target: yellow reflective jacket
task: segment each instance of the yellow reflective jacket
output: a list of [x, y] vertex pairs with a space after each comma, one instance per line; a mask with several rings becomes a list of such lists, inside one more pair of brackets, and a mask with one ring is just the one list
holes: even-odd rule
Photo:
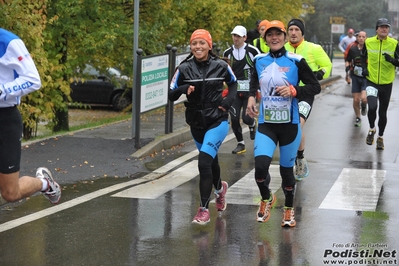
[[295, 48], [288, 42], [285, 45], [286, 50], [300, 55], [304, 57], [309, 66], [314, 73], [322, 69], [325, 71], [323, 78], [324, 79], [330, 76], [332, 68], [332, 63], [330, 59], [327, 54], [321, 46], [317, 44], [303, 40], [299, 45], [299, 46]]
[[261, 52], [262, 53], [268, 53], [270, 49], [267, 45], [265, 40], [263, 40], [265, 39], [261, 37], [253, 40], [253, 45], [258, 48]]
[[374, 37], [367, 38], [365, 42], [365, 46], [367, 57], [367, 66], [368, 74], [367, 79], [372, 82], [379, 85], [389, 84], [393, 82], [396, 76], [395, 71], [395, 66], [385, 60], [384, 53], [388, 53], [390, 55], [395, 58], [395, 52], [397, 48], [398, 42], [395, 38], [388, 37], [384, 40], [379, 40], [377, 36], [372, 36]]

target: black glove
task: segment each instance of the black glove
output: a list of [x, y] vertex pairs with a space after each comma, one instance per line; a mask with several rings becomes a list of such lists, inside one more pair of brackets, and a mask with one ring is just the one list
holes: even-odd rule
[[345, 72], [348, 72], [350, 70], [350, 66], [349, 65], [345, 67]]
[[314, 72], [315, 75], [318, 80], [322, 80], [325, 73], [325, 70], [323, 69], [321, 69], [316, 72]]
[[393, 57], [386, 53], [383, 53], [384, 56], [386, 61], [392, 63], [390, 64], [394, 64], [395, 60]]
[[367, 77], [369, 74], [368, 69], [363, 69], [362, 73], [363, 77]]

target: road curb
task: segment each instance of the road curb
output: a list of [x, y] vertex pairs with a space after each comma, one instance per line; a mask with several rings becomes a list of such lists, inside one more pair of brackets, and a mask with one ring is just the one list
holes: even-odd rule
[[172, 133], [158, 137], [158, 138], [139, 149], [130, 156], [136, 159], [148, 156], [155, 152], [158, 152], [162, 150], [169, 149], [174, 146], [183, 143], [192, 139], [192, 137], [189, 126], [185, 128], [182, 128]]
[[340, 75], [331, 75], [331, 76], [327, 78], [320, 81], [320, 85], [324, 88], [324, 86], [326, 86], [337, 80], [342, 78], [342, 76]]

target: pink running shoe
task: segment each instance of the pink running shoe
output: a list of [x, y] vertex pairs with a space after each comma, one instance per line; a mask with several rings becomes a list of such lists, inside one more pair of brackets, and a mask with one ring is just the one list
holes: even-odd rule
[[197, 213], [192, 221], [192, 223], [197, 223], [195, 224], [203, 225], [207, 224], [210, 220], [210, 215], [209, 210], [203, 207], [199, 207]]
[[217, 211], [223, 211], [226, 209], [227, 205], [225, 198], [225, 196], [227, 192], [228, 186], [227, 182], [223, 181], [222, 182], [222, 191], [216, 191], [214, 192], [216, 196], [216, 207]]

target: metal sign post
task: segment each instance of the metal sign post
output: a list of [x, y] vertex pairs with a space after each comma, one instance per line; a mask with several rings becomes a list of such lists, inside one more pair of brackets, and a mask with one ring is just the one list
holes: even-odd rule
[[[139, 19], [139, 0], [134, 0], [134, 17], [133, 38], [133, 84], [135, 84], [137, 76], [135, 76], [137, 72], [137, 55], [136, 53], [138, 49], [138, 45]], [[136, 121], [140, 119], [140, 114], [135, 112], [135, 110], [134, 106], [135, 106], [137, 102], [137, 98], [135, 96], [135, 90], [137, 90], [140, 88], [133, 86], [132, 95], [132, 139], [135, 135], [135, 125]]]
[[[141, 80], [140, 75], [142, 66], [142, 53], [143, 53], [142, 49], [138, 49], [137, 52], [137, 61], [135, 61], [135, 65], [137, 65], [136, 73], [134, 73], [135, 77], [134, 82], [134, 87], [135, 89], [133, 94], [134, 94], [135, 99], [139, 99], [141, 98]], [[140, 130], [141, 126], [140, 121], [140, 116], [141, 102], [138, 100], [134, 103], [134, 105], [131, 112], [136, 114], [136, 119], [133, 124], [134, 129], [135, 133], [135, 146], [136, 150], [141, 148], [140, 139]]]

